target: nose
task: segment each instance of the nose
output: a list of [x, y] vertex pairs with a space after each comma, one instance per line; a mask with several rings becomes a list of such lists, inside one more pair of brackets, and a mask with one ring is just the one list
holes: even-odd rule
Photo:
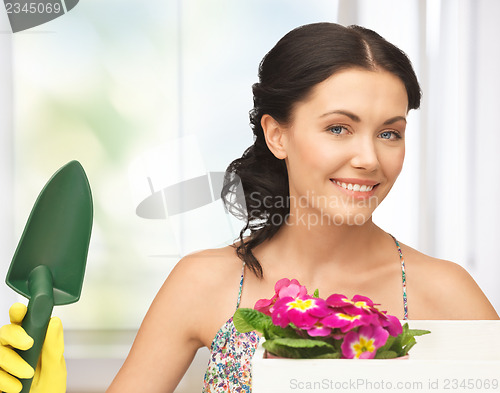
[[375, 171], [379, 166], [379, 160], [375, 142], [372, 137], [366, 136], [358, 138], [354, 138], [358, 140], [353, 140], [352, 151], [351, 165], [356, 168], [365, 170], [371, 172]]

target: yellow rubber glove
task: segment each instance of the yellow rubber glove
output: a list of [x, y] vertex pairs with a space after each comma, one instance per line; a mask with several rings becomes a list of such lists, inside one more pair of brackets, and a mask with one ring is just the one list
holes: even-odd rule
[[33, 344], [32, 338], [27, 335], [20, 325], [27, 311], [26, 306], [20, 303], [15, 303], [9, 311], [11, 323], [0, 328], [0, 391], [7, 393], [18, 393], [22, 388], [22, 383], [16, 378], [30, 378], [34, 375], [30, 393], [66, 393], [66, 367], [63, 355], [64, 351], [64, 344], [62, 324], [59, 318], [55, 317], [50, 320], [46, 336], [36, 371], [33, 374], [33, 368], [26, 363], [16, 352], [13, 348], [24, 350], [29, 349]]
[[26, 306], [20, 303], [15, 303], [9, 310], [11, 324], [0, 327], [0, 390], [9, 393], [19, 392], [22, 388], [22, 383], [16, 378], [31, 378], [34, 374], [33, 368], [26, 363], [17, 353], [13, 348], [24, 350], [29, 349], [33, 344], [33, 339], [29, 337], [19, 324], [19, 320], [23, 319], [26, 312]]

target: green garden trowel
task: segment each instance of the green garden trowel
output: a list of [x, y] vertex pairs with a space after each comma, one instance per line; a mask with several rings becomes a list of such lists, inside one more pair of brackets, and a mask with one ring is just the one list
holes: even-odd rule
[[[48, 325], [54, 305], [61, 305], [73, 303], [79, 299], [82, 287], [91, 232], [93, 213], [91, 192], [85, 172], [79, 162], [71, 161], [56, 172], [44, 187], [34, 205], [8, 271], [6, 283], [17, 292], [29, 299], [28, 311], [21, 325], [34, 340], [34, 346], [26, 351], [17, 351], [33, 368], [36, 368]], [[29, 393], [32, 379], [24, 379], [22, 393]]]

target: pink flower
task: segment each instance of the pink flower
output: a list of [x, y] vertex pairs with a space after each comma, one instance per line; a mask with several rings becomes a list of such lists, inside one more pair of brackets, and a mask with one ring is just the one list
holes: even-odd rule
[[284, 278], [276, 282], [274, 289], [275, 289], [275, 295], [270, 299], [261, 299], [256, 302], [254, 309], [263, 313], [269, 316], [272, 314], [274, 305], [278, 299], [289, 297], [295, 298], [302, 297], [307, 295], [307, 290], [305, 286], [300, 285], [300, 283], [295, 279], [290, 280], [286, 278]]
[[278, 298], [276, 295], [272, 297], [274, 298], [268, 299], [261, 299], [256, 302], [254, 306], [254, 309], [266, 315], [271, 316], [273, 306]]
[[326, 299], [327, 305], [333, 308], [342, 308], [352, 304], [352, 303], [348, 298], [347, 296], [339, 294], [333, 294]]
[[365, 296], [356, 295], [350, 300], [347, 296], [338, 294], [334, 294], [326, 299], [327, 304], [332, 308], [339, 308], [343, 309], [346, 313], [354, 315], [359, 314], [372, 314], [378, 311], [375, 306], [372, 300]]
[[274, 324], [284, 328], [292, 323], [298, 328], [308, 330], [319, 328], [315, 326], [321, 318], [326, 316], [329, 312], [325, 300], [318, 298], [311, 297], [306, 295], [306, 296], [294, 298], [292, 297], [286, 297], [278, 300], [275, 304], [272, 313], [272, 320]]
[[282, 278], [275, 285], [275, 295], [270, 299], [261, 299], [256, 302], [255, 309], [271, 317], [275, 325], [285, 328], [291, 324], [308, 335], [314, 337], [330, 337], [334, 339], [343, 340], [342, 349], [345, 357], [369, 358], [375, 356], [376, 349], [385, 343], [389, 334], [393, 336], [399, 335], [402, 331], [401, 323], [396, 317], [388, 315], [378, 309], [371, 299], [365, 296], [356, 295], [351, 299], [344, 295], [338, 294], [333, 294], [325, 300], [307, 295], [307, 289], [295, 279]]
[[314, 324], [311, 328], [306, 329], [308, 335], [312, 337], [325, 337], [330, 335], [332, 330], [328, 327], [323, 324], [322, 320], [320, 320]]
[[379, 318], [380, 325], [392, 336], [397, 336], [402, 333], [402, 326], [400, 321], [397, 317], [390, 315], [385, 315], [385, 313], [383, 318]]
[[335, 311], [323, 319], [322, 322], [324, 325], [330, 328], [340, 328], [340, 332], [344, 333], [355, 328], [359, 326], [364, 326], [370, 324], [372, 320], [372, 316], [363, 314], [351, 314], [341, 311]]
[[371, 313], [375, 311], [376, 309], [372, 300], [369, 298], [365, 296], [360, 295], [356, 295], [351, 299], [352, 306], [360, 311], [370, 312]]
[[351, 331], [347, 333], [341, 346], [342, 354], [344, 358], [353, 359], [371, 359], [375, 357], [377, 349], [381, 347], [386, 343], [389, 334], [384, 328], [369, 325], [360, 327], [358, 331]]
[[373, 315], [372, 313], [373, 318], [370, 324], [380, 326], [387, 330], [391, 336], [397, 336], [402, 333], [402, 328], [401, 323], [398, 318], [392, 315], [388, 315], [386, 311], [380, 311], [377, 307], [373, 306], [372, 309]]
[[295, 279], [290, 280], [285, 278], [278, 281], [275, 285], [275, 292], [279, 298], [290, 297], [296, 298], [299, 297], [303, 297], [307, 295], [307, 290], [305, 286], [300, 285], [300, 283]]

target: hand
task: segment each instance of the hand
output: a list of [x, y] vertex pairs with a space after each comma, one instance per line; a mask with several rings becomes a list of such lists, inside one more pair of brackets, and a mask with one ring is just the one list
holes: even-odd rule
[[34, 374], [33, 368], [21, 358], [13, 348], [21, 350], [28, 350], [33, 344], [33, 339], [28, 336], [20, 324], [26, 313], [26, 306], [20, 303], [16, 303], [10, 308], [9, 313], [11, 324], [0, 327], [0, 391], [9, 393], [20, 392], [22, 388], [22, 383], [16, 378], [32, 378]]
[[20, 303], [15, 303], [9, 311], [11, 323], [0, 328], [0, 391], [7, 393], [18, 393], [22, 389], [22, 385], [18, 378], [33, 378], [30, 393], [66, 393], [66, 367], [63, 355], [64, 349], [64, 344], [62, 324], [59, 318], [55, 317], [50, 320], [46, 336], [36, 371], [23, 360], [14, 349], [27, 350], [33, 345], [33, 341], [20, 326], [27, 310], [26, 306]]

